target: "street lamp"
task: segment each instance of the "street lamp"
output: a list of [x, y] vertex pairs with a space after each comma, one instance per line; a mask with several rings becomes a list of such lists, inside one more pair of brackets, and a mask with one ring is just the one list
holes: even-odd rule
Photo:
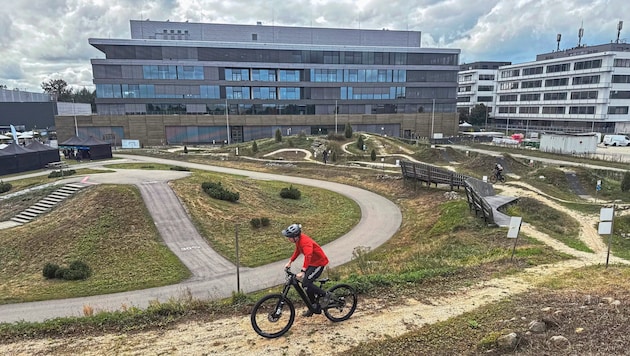
[[432, 99], [432, 111], [431, 128], [431, 132], [430, 139], [433, 139], [434, 133], [434, 123], [435, 105], [435, 99]]
[[72, 108], [74, 119], [75, 130], [75, 134], [78, 138], [78, 128], [76, 115], [75, 108], [75, 101], [73, 97], [72, 102]]
[[338, 112], [337, 99], [335, 102], [335, 134], [339, 133], [338, 132], [337, 127], [338, 129], [338, 124], [337, 126], [338, 120]]
[[486, 109], [485, 112], [485, 129], [487, 132], [488, 128], [487, 130], [488, 122], [488, 107], [486, 104], [485, 109]]
[[227, 129], [227, 144], [230, 145], [230, 134], [229, 117], [229, 113], [228, 101], [226, 97], [225, 104], [226, 123]]

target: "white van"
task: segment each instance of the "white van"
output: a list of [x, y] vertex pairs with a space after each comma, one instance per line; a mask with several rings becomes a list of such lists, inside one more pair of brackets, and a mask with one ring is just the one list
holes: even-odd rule
[[602, 142], [605, 146], [629, 146], [630, 144], [630, 139], [628, 136], [624, 135], [605, 135]]

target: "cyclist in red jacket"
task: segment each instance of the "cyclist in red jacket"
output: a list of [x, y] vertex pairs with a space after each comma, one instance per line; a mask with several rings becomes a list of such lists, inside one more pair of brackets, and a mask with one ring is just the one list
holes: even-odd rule
[[[296, 245], [295, 250], [289, 261], [285, 267], [290, 268], [292, 263], [300, 254], [304, 254], [304, 262], [301, 271], [297, 274], [297, 278], [302, 278], [302, 285], [311, 302], [314, 303], [315, 295], [319, 295], [321, 300], [320, 305], [315, 307], [319, 314], [321, 311], [321, 307], [326, 307], [330, 300], [330, 293], [324, 291], [313, 283], [322, 273], [329, 260], [320, 246], [309, 236], [301, 232], [301, 225], [297, 224], [293, 224], [281, 231], [283, 235]], [[308, 309], [301, 315], [308, 317], [312, 316], [313, 312]]]

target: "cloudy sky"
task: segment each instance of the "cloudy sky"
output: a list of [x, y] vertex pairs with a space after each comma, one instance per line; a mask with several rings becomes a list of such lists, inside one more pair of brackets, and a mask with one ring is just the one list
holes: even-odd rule
[[620, 39], [630, 41], [630, 14], [626, 0], [354, 0], [84, 0], [4, 0], [0, 14], [0, 84], [12, 89], [42, 92], [41, 83], [53, 79], [63, 79], [76, 90], [83, 88], [93, 89], [90, 59], [104, 56], [88, 44], [88, 38], [130, 38], [129, 19], [140, 20], [206, 22], [256, 25], [257, 20], [266, 25], [301, 26], [422, 31], [422, 47], [461, 48], [460, 63], [486, 60], [509, 61], [516, 63], [534, 61], [536, 54], [550, 52], [557, 48], [556, 35], [562, 33], [561, 50], [577, 46], [579, 27], [585, 28], [580, 44], [593, 45], [617, 40], [617, 22], [624, 21], [625, 27], [621, 32]]

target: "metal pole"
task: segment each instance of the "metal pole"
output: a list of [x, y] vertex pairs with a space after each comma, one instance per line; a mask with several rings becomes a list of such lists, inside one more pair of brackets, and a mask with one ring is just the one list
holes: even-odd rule
[[237, 292], [240, 292], [240, 269], [239, 254], [238, 233], [238, 224], [235, 224], [235, 242], [236, 258], [236, 262], [237, 282]]
[[338, 132], [337, 128], [338, 128], [337, 124], [338, 120], [337, 121], [338, 116], [338, 112], [337, 99], [335, 102], [335, 134], [339, 133]]
[[74, 119], [75, 130], [75, 134], [78, 138], [78, 128], [76, 115], [75, 108], [75, 101], [76, 100], [72, 99], [72, 107]]
[[430, 140], [433, 139], [434, 133], [434, 122], [435, 104], [435, 99], [432, 99], [432, 114], [431, 129], [431, 133]]
[[226, 117], [227, 135], [227, 143], [229, 146], [230, 142], [230, 133], [229, 118], [229, 114], [228, 101], [226, 97], [225, 103]]

